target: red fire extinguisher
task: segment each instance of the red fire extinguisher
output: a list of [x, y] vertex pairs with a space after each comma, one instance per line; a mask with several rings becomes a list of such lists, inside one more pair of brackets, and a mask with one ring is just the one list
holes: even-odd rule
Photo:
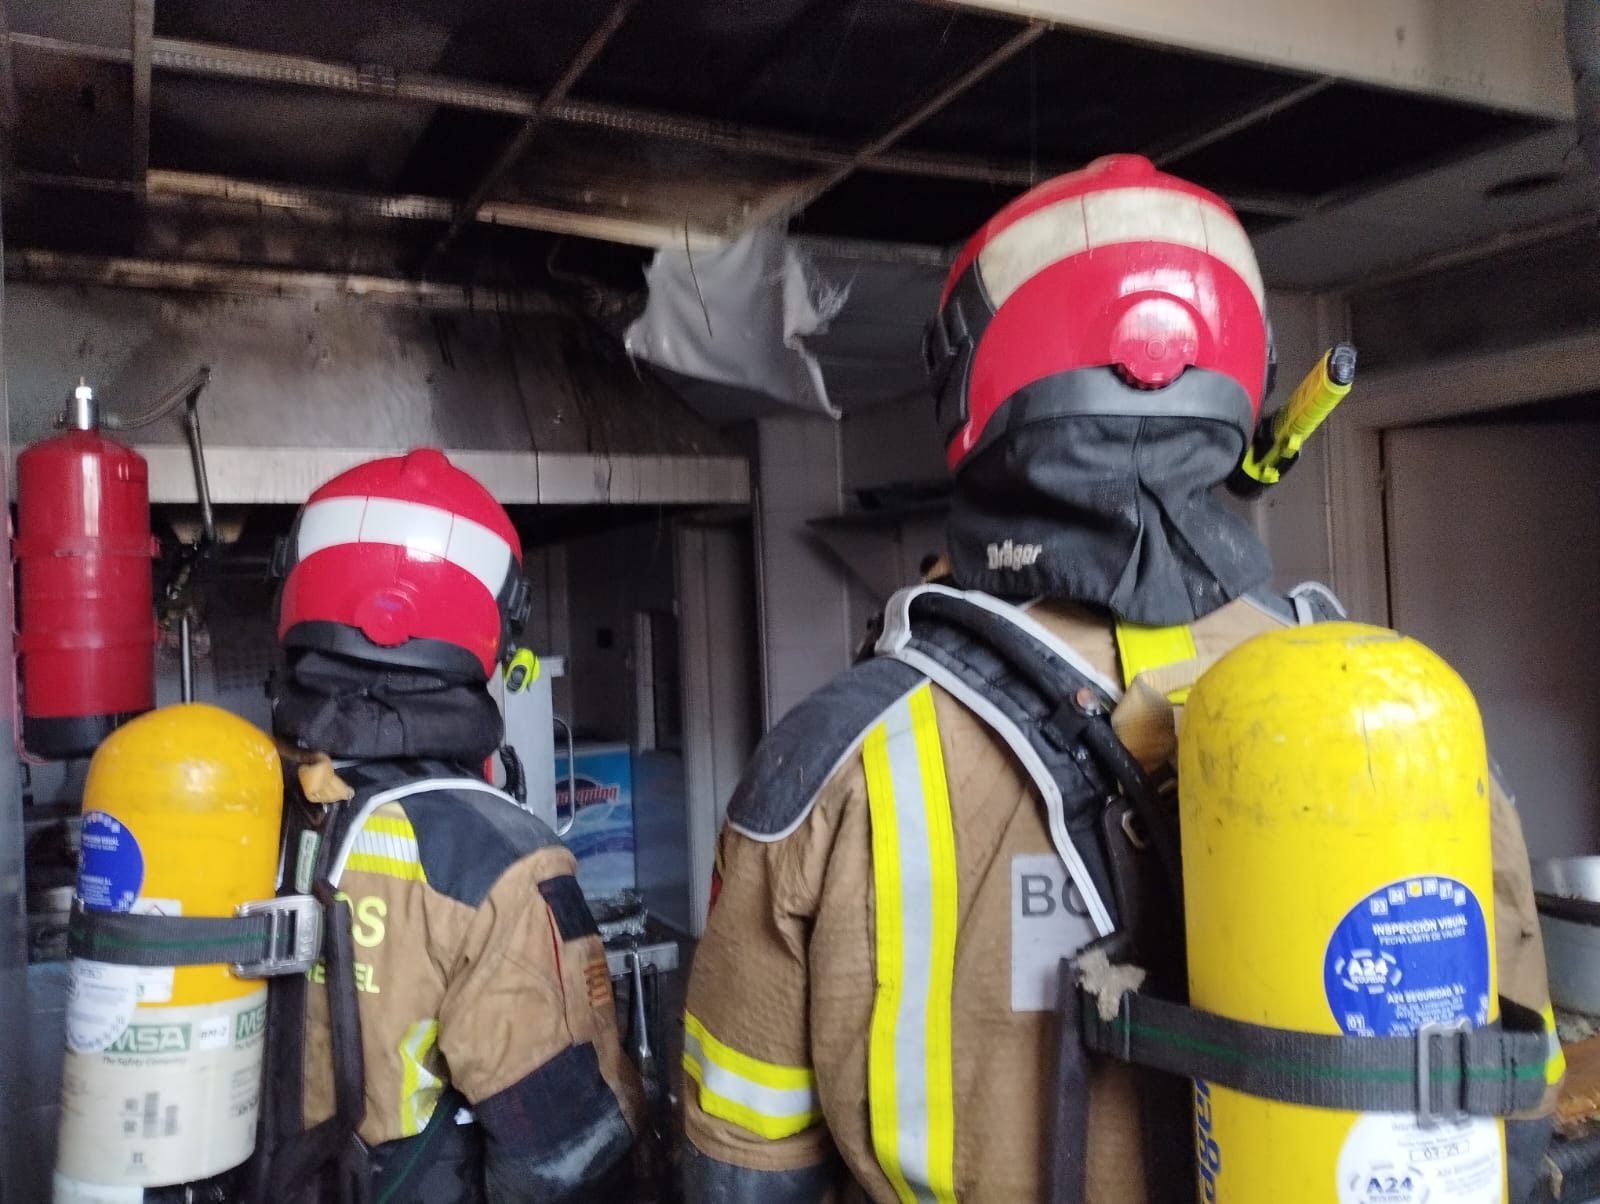
[[50, 759], [88, 756], [112, 729], [154, 706], [153, 650], [156, 639], [152, 592], [152, 560], [158, 548], [150, 529], [147, 462], [134, 451], [101, 435], [93, 390], [80, 381], [65, 419], [66, 431], [24, 450], [17, 458], [17, 532], [13, 552], [19, 567], [20, 628], [17, 641], [22, 687], [23, 745], [33, 755]]

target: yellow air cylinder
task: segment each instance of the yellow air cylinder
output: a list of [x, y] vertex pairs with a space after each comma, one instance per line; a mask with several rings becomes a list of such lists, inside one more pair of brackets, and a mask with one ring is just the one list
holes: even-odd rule
[[[1481, 1026], [1498, 1018], [1487, 763], [1480, 715], [1468, 688], [1440, 658], [1419, 643], [1386, 630], [1349, 623], [1331, 623], [1264, 634], [1230, 652], [1196, 683], [1184, 714], [1179, 746], [1182, 846], [1191, 1001], [1196, 1007], [1230, 1018], [1310, 1033], [1393, 1036], [1462, 1018]], [[1442, 1120], [1425, 1129], [1412, 1114], [1358, 1114], [1270, 1102], [1200, 1082], [1195, 1085], [1200, 1200], [1244, 1204], [1503, 1204], [1505, 1191], [1503, 1123], [1495, 1119]]]
[[[201, 1181], [242, 1164], [253, 1152], [259, 1100], [267, 992], [265, 981], [240, 979], [221, 964], [146, 969], [78, 959], [72, 962], [55, 1190], [57, 1204], [141, 1199], [141, 1188]], [[91, 760], [84, 792], [79, 898], [87, 909], [190, 916], [231, 917], [237, 904], [274, 896], [282, 802], [280, 763], [271, 740], [248, 722], [213, 706], [183, 703], [133, 719], [106, 738]]]

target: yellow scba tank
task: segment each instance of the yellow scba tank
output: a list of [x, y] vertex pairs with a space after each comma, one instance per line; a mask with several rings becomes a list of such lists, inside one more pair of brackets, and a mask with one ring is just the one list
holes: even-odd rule
[[[57, 1204], [141, 1198], [138, 1188], [201, 1181], [243, 1163], [254, 1150], [267, 994], [265, 981], [241, 979], [222, 964], [148, 968], [77, 959], [72, 962], [55, 1192]], [[184, 703], [136, 718], [107, 737], [92, 758], [85, 787], [78, 897], [85, 910], [229, 918], [239, 904], [273, 897], [283, 790], [278, 756], [270, 739], [249, 723], [213, 706]]]
[[[1331, 623], [1264, 634], [1232, 651], [1199, 680], [1189, 698], [1179, 742], [1182, 848], [1191, 1003], [1228, 1018], [1308, 1033], [1395, 1037], [1463, 1019], [1478, 1027], [1498, 1019], [1487, 763], [1480, 715], [1468, 688], [1442, 660], [1419, 643], [1386, 630], [1349, 623]], [[1438, 1121], [1425, 1128], [1413, 1114], [1342, 1112], [1267, 1101], [1201, 1082], [1195, 1085], [1200, 1200], [1247, 1204], [1503, 1204], [1505, 1188], [1503, 1123], [1495, 1118]]]

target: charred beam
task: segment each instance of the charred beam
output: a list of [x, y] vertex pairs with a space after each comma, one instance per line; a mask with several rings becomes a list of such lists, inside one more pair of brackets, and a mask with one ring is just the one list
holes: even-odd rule
[[296, 295], [345, 297], [422, 309], [468, 310], [481, 309], [519, 313], [565, 313], [566, 309], [553, 300], [521, 290], [502, 292], [492, 289], [410, 281], [391, 277], [252, 267], [231, 264], [69, 254], [37, 249], [7, 249], [5, 279], [39, 283], [62, 283], [143, 289], [173, 289], [241, 295], [273, 296]]
[[132, 133], [134, 178], [142, 180], [149, 166], [151, 118], [152, 45], [154, 38], [154, 14], [155, 0], [131, 0]]
[[[200, 173], [155, 169], [148, 172], [143, 191], [150, 202], [157, 205], [196, 201], [282, 211], [312, 220], [335, 221], [353, 218], [444, 223], [454, 221], [461, 207], [451, 199], [417, 195], [372, 194], [239, 179]], [[651, 248], [684, 242], [684, 225], [604, 214], [583, 213], [516, 202], [486, 202], [474, 217], [482, 223], [575, 236]], [[28, 172], [15, 175], [17, 185], [117, 193], [135, 193], [140, 187], [134, 182]], [[725, 241], [720, 233], [691, 227], [688, 236], [692, 250], [706, 250]]]

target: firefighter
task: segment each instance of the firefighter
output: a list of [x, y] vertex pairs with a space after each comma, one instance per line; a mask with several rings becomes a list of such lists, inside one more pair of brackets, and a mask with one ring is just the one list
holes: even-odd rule
[[[1142, 778], [1102, 740], [1100, 701], [1131, 697], [1163, 667], [1203, 664], [1259, 632], [1340, 615], [1328, 591], [1304, 586], [1287, 598], [1262, 592], [1271, 567], [1258, 538], [1215, 497], [1255, 431], [1273, 363], [1262, 282], [1247, 235], [1222, 200], [1133, 156], [1112, 156], [1034, 188], [1001, 211], [968, 242], [952, 265], [926, 349], [955, 492], [948, 530], [948, 578], [895, 595], [873, 655], [791, 711], [764, 740], [733, 797], [718, 849], [707, 930], [696, 952], [684, 1016], [688, 1200], [772, 1204], [825, 1200], [1009, 1202], [1043, 1200], [1054, 1143], [1046, 1138], [1062, 1088], [1055, 1082], [1059, 960], [1156, 904], [1122, 889], [1121, 863], [1151, 861], [1149, 833], [1117, 802]], [[1184, 1094], [1177, 1121], [1135, 1068], [1101, 1060], [1078, 1081], [1088, 1148], [1072, 1197], [1100, 1204], [1195, 1199], [1194, 1121]], [[1544, 965], [1518, 819], [1498, 787], [1492, 801], [1500, 994], [1534, 1009], [1533, 1045], [1548, 1049], [1536, 1013], [1549, 1014]], [[1182, 923], [1174, 910], [1143, 921], [1160, 953], [1141, 963], [1182, 997]], [[1507, 1125], [1514, 1199], [1525, 1191], [1549, 1122]], [[1039, 683], [1046, 662], [1066, 690]], [[1165, 755], [1177, 744], [1168, 710]]]
[[313, 492], [283, 549], [277, 625], [286, 663], [270, 682], [275, 733], [303, 765], [289, 791], [280, 890], [302, 894], [322, 886], [332, 909], [321, 962], [307, 978], [274, 987], [269, 1020], [269, 1061], [255, 1198], [274, 1201], [384, 1200], [386, 1204], [584, 1200], [614, 1193], [641, 1124], [642, 1098], [636, 1072], [621, 1051], [604, 949], [575, 877], [575, 860], [540, 820], [485, 783], [481, 769], [502, 738], [502, 720], [485, 686], [528, 611], [519, 542], [507, 515], [484, 488], [433, 449], [363, 463]]

